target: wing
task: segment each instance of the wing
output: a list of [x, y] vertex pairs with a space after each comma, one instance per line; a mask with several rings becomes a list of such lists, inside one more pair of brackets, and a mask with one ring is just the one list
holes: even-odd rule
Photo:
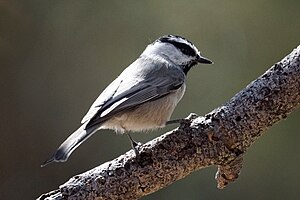
[[176, 70], [173, 74], [173, 76], [168, 73], [160, 73], [155, 76], [151, 76], [139, 82], [129, 89], [124, 91], [115, 96], [109, 100], [98, 109], [97, 113], [91, 118], [86, 127], [89, 128], [102, 123], [110, 118], [114, 115], [122, 111], [125, 111], [133, 108], [134, 107], [149, 101], [152, 101], [163, 97], [166, 95], [175, 91], [183, 85], [185, 80], [185, 75], [180, 71]]
[[113, 97], [117, 91], [122, 81], [119, 77], [116, 79], [108, 86], [106, 88], [99, 96], [92, 105], [87, 113], [83, 118], [81, 122], [82, 124], [86, 122], [91, 119], [106, 102], [113, 98]]
[[[137, 60], [134, 62], [125, 69], [113, 82], [108, 85], [105, 89], [98, 97], [92, 105], [87, 113], [83, 118], [81, 122], [82, 123], [84, 123], [88, 121], [92, 118], [93, 118], [96, 113], [105, 105], [117, 96], [120, 92], [121, 91], [126, 91], [130, 89], [130, 86], [132, 86], [138, 83], [139, 79], [136, 78], [136, 75], [140, 73], [138, 69], [139, 65], [140, 65], [139, 60]], [[124, 80], [126, 83], [128, 84], [124, 84]]]

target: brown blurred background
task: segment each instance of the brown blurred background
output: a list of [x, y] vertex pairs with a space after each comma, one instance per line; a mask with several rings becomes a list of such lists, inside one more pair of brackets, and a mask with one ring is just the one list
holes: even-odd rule
[[[211, 66], [197, 66], [189, 73], [187, 93], [175, 111], [173, 118], [186, 117], [191, 111], [203, 115], [230, 99], [233, 95], [259, 76], [273, 64], [291, 52], [300, 42], [300, 0], [284, 0], [222, 1], [179, 1], [65, 1], [13, 0], [7, 1], [1, 0], [0, 5], [0, 81], [1, 85], [0, 148], [0, 199], [34, 199], [43, 193], [56, 188], [73, 176], [114, 158], [131, 148], [127, 137], [116, 135], [111, 131], [100, 131], [76, 150], [67, 163], [51, 165], [40, 169], [40, 164], [49, 157], [65, 138], [80, 125], [81, 119], [100, 92], [128, 65], [135, 60], [147, 45], [158, 37], [167, 34], [179, 34], [189, 39], [201, 50], [202, 54], [216, 62]], [[300, 112], [296, 111], [283, 121], [273, 127], [253, 145], [245, 157], [244, 167], [239, 180], [222, 190], [217, 190], [214, 177], [217, 168], [213, 167], [196, 172], [184, 179], [142, 199], [257, 199], [299, 199], [300, 174], [299, 133]], [[173, 128], [172, 126], [149, 134], [133, 134], [134, 139], [145, 142]]]

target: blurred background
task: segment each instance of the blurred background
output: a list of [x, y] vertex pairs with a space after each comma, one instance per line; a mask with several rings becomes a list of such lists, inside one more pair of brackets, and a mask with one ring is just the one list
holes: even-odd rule
[[[185, 117], [191, 112], [203, 115], [227, 101], [236, 93], [267, 70], [271, 65], [280, 60], [300, 44], [300, 0], [255, 0], [246, 2], [237, 0], [227, 1], [208, 0], [194, 1], [67, 1], [12, 0], [7, 1], [2, 0], [0, 4], [0, 77], [1, 96], [0, 101], [1, 111], [0, 122], [0, 199], [35, 199], [41, 194], [57, 188], [72, 176], [83, 172], [120, 155], [130, 149], [130, 144], [126, 136], [115, 135], [112, 131], [100, 131], [77, 149], [66, 163], [53, 164], [41, 169], [40, 164], [46, 160], [72, 131], [79, 127], [81, 119], [100, 92], [126, 67], [137, 58], [147, 45], [160, 36], [167, 34], [177, 34], [188, 38], [201, 50], [202, 54], [215, 62], [213, 66], [204, 65], [196, 67], [189, 73], [187, 92], [174, 113], [173, 118]], [[212, 167], [196, 172], [164, 189], [143, 198], [147, 200], [154, 199], [245, 199], [299, 199], [300, 160], [299, 145], [300, 113], [298, 109], [285, 120], [274, 126], [251, 147], [246, 155], [242, 174], [238, 180], [223, 190], [217, 190], [214, 178], [216, 168]], [[137, 141], [146, 142], [175, 127], [171, 126], [148, 134], [132, 134]]]

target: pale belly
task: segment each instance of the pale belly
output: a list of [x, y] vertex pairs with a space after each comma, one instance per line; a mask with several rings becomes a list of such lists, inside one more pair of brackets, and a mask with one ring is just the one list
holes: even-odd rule
[[147, 102], [131, 110], [125, 112], [121, 114], [119, 114], [105, 122], [101, 127], [101, 129], [113, 129], [117, 131], [122, 133], [126, 131], [140, 131], [159, 128], [164, 127], [166, 123], [170, 118], [177, 104], [182, 97], [185, 91], [185, 85], [181, 86], [177, 91], [157, 100], [153, 101]]

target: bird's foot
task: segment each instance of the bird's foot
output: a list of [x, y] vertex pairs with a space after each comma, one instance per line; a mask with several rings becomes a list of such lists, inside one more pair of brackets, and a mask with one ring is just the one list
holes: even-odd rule
[[176, 122], [176, 124], [180, 123], [184, 121], [184, 119], [173, 119], [175, 120], [170, 120], [166, 122], [166, 125], [175, 124]]
[[139, 157], [139, 147], [144, 143], [138, 142], [137, 142], [133, 140], [133, 142], [131, 142], [132, 149], [134, 150], [136, 157]]
[[128, 132], [127, 135], [131, 143], [132, 148], [134, 151], [137, 158], [139, 155], [139, 147], [144, 143], [134, 141], [131, 136]]

